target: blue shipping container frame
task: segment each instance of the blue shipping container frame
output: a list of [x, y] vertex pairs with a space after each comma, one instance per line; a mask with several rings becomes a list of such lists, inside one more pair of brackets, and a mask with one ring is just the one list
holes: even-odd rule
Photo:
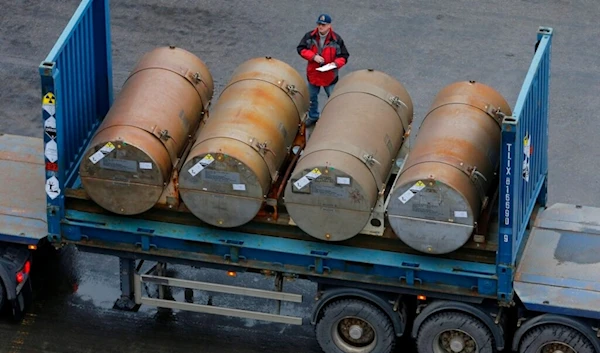
[[513, 281], [518, 255], [525, 242], [527, 229], [531, 215], [536, 207], [545, 207], [547, 190], [548, 174], [548, 112], [551, 48], [553, 28], [540, 27], [538, 31], [536, 50], [519, 95], [512, 116], [504, 118], [502, 126], [499, 198], [499, 245], [497, 257], [498, 297], [499, 302], [511, 302], [513, 294]]
[[[525, 237], [527, 221], [537, 202], [545, 197], [547, 173], [547, 99], [552, 29], [541, 28], [538, 35], [539, 43], [512, 116], [504, 119], [502, 130], [501, 190], [498, 214], [506, 216], [507, 223], [501, 222], [497, 264], [486, 264], [368, 249], [360, 249], [315, 241], [294, 240], [218, 229], [149, 221], [117, 216], [108, 216], [65, 209], [64, 190], [77, 184], [79, 162], [93, 133], [106, 114], [112, 102], [112, 70], [108, 0], [83, 0], [46, 60], [39, 66], [42, 83], [43, 115], [45, 126], [44, 145], [56, 143], [56, 152], [46, 153], [46, 166], [49, 239], [56, 244], [73, 243], [88, 247], [109, 247], [130, 256], [134, 253], [161, 256], [167, 254], [214, 263], [227, 263], [242, 267], [260, 267], [276, 269], [293, 269], [300, 275], [360, 282], [378, 283], [385, 286], [417, 289], [485, 298], [496, 298], [502, 303], [510, 303], [513, 295], [512, 278], [517, 254]], [[522, 176], [524, 158], [522, 139], [529, 136], [535, 147], [529, 158], [528, 182]], [[48, 109], [48, 92], [55, 97], [55, 109]], [[55, 133], [49, 123], [52, 117], [56, 120]], [[511, 167], [511, 173], [505, 174], [506, 167]]]
[[72, 186], [77, 179], [80, 160], [90, 139], [111, 106], [113, 98], [109, 0], [83, 0], [45, 60], [40, 64], [39, 71], [41, 78], [44, 132], [43, 136], [45, 149], [46, 175], [46, 189], [51, 188], [48, 198], [47, 217], [49, 234], [59, 235], [61, 231], [60, 222], [64, 217], [64, 190]]

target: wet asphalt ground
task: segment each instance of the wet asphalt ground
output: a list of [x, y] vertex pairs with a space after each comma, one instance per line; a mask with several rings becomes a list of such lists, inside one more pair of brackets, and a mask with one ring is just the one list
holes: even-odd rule
[[[597, 116], [600, 109], [600, 59], [597, 17], [600, 13], [600, 3], [596, 0], [531, 0], [527, 1], [481, 0], [428, 1], [416, 0], [366, 2], [357, 0], [314, 1], [220, 0], [191, 1], [124, 0], [111, 2], [114, 89], [116, 94], [139, 57], [154, 47], [173, 44], [191, 51], [207, 62], [215, 81], [215, 99], [236, 67], [247, 59], [267, 55], [283, 60], [302, 72], [304, 63], [294, 50], [305, 31], [311, 29], [318, 14], [326, 11], [333, 15], [333, 27], [344, 38], [351, 56], [348, 65], [340, 71], [342, 75], [357, 69], [374, 68], [387, 72], [404, 84], [411, 96], [415, 107], [415, 132], [437, 92], [448, 84], [461, 80], [476, 80], [492, 86], [502, 94], [513, 107], [533, 54], [537, 26], [549, 26], [555, 29], [551, 70], [549, 201], [600, 206], [600, 149], [595, 144], [600, 130]], [[140, 313], [115, 312], [111, 306], [119, 294], [118, 261], [112, 257], [82, 253], [73, 248], [66, 248], [55, 261], [40, 262], [45, 268], [38, 268], [34, 306], [20, 325], [0, 320], [0, 352], [204, 352], [208, 353], [253, 352], [320, 352], [310, 326], [297, 327], [179, 312], [163, 313], [151, 308], [142, 308]], [[41, 137], [40, 86], [37, 67], [49, 51], [78, 4], [78, 0], [20, 1], [0, 1], [0, 132]], [[289, 291], [305, 295], [301, 306], [282, 308], [285, 314], [309, 317], [314, 285], [304, 282], [289, 283]], [[233, 283], [231, 279], [218, 272], [172, 267], [179, 276]], [[213, 301], [245, 308], [271, 309], [265, 303], [254, 301], [240, 303], [222, 295]], [[261, 277], [241, 276], [242, 285], [268, 288], [269, 284]], [[405, 352], [408, 348], [401, 344], [397, 352]], [[197, 301], [209, 300], [200, 296]]]

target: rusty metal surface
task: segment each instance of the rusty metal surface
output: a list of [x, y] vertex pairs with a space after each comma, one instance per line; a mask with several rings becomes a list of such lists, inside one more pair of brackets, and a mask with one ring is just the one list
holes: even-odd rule
[[[151, 208], [159, 199], [169, 181], [174, 165], [197, 128], [210, 102], [213, 92], [213, 79], [206, 66], [200, 59], [183, 49], [163, 46], [144, 55], [129, 76], [123, 88], [94, 137], [82, 161], [80, 172], [82, 183], [90, 197], [101, 206], [113, 212], [128, 215], [141, 213]], [[111, 149], [99, 160], [94, 162], [90, 158], [108, 144]]]
[[8, 237], [11, 242], [36, 244], [38, 240], [47, 235], [46, 211], [46, 193], [44, 192], [45, 174], [43, 143], [43, 139], [11, 135], [0, 134], [0, 239]]
[[492, 88], [475, 81], [452, 83], [439, 92], [421, 126], [414, 144], [392, 191], [388, 209], [388, 219], [397, 236], [413, 248], [426, 253], [440, 254], [452, 252], [465, 244], [472, 234], [474, 225], [480, 214], [498, 166], [501, 129], [497, 123], [502, 114], [511, 115], [511, 109], [502, 96]]
[[[296, 137], [301, 120], [308, 108], [308, 90], [304, 78], [288, 64], [272, 58], [253, 58], [239, 66], [220, 96], [204, 126], [199, 130], [194, 144], [180, 173], [180, 194], [188, 209], [201, 220], [220, 227], [235, 227], [250, 221], [259, 211], [271, 186], [278, 178], [279, 169], [287, 157]], [[199, 163], [210, 159], [214, 159], [205, 167], [200, 168]]]
[[[574, 310], [586, 312], [600, 307], [600, 228], [600, 208], [590, 207], [581, 207], [565, 204], [554, 204], [539, 215], [532, 230], [515, 275], [515, 290], [527, 308], [549, 310]], [[596, 312], [593, 317], [600, 318]]]
[[[285, 195], [286, 208], [297, 225], [311, 236], [324, 240], [339, 241], [351, 238], [360, 232], [369, 220], [371, 211], [388, 178], [394, 159], [397, 155], [413, 117], [412, 101], [406, 89], [396, 80], [383, 72], [372, 70], [359, 70], [344, 76], [339, 82], [327, 103], [286, 188]], [[316, 168], [321, 174], [305, 185], [299, 188], [293, 185]]]

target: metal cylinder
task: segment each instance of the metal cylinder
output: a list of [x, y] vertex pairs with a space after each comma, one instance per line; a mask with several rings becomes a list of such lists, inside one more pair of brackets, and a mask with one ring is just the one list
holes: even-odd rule
[[269, 57], [252, 59], [239, 66], [222, 92], [204, 127], [198, 132], [196, 141], [190, 152], [180, 173], [180, 194], [187, 208], [200, 219], [210, 224], [221, 227], [233, 227], [245, 224], [257, 215], [273, 182], [277, 180], [280, 167], [288, 154], [302, 118], [306, 113], [309, 104], [308, 89], [303, 77], [294, 69], [286, 63]]
[[208, 106], [213, 94], [213, 79], [206, 65], [196, 56], [185, 50], [173, 47], [165, 47], [156, 49], [144, 55], [126, 80], [120, 93], [91, 141], [80, 166], [81, 181], [90, 198], [104, 208], [115, 213], [127, 215], [138, 214], [152, 208], [159, 199], [170, 178], [174, 165], [197, 128]]
[[371, 70], [361, 70], [350, 73], [341, 79], [322, 111], [321, 116], [285, 189], [285, 205], [292, 219], [300, 228], [313, 237], [330, 241], [342, 241], [357, 235], [367, 224], [374, 206], [388, 179], [393, 162], [399, 151], [413, 116], [412, 100], [404, 87], [396, 80], [383, 72]]
[[419, 130], [413, 146], [391, 192], [387, 210], [389, 223], [398, 237], [412, 248], [426, 253], [439, 254], [449, 253], [463, 246], [470, 238], [487, 196], [494, 174], [498, 167], [502, 116], [512, 114], [509, 106], [503, 97], [493, 89], [481, 83], [471, 81], [454, 83], [439, 91]]

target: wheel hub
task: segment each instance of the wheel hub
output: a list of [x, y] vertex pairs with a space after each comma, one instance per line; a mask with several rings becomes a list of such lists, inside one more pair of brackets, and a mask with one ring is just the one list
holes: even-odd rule
[[357, 340], [361, 338], [363, 334], [363, 329], [358, 325], [352, 325], [349, 330], [349, 336], [353, 339]]
[[570, 346], [562, 342], [550, 342], [543, 346], [540, 350], [541, 353], [577, 353], [577, 351]]
[[358, 353], [369, 353], [375, 348], [376, 342], [376, 335], [374, 329], [368, 322], [356, 317], [347, 317], [338, 321], [337, 325], [333, 328], [332, 335], [333, 340], [337, 346], [345, 352]]
[[450, 341], [450, 349], [454, 352], [461, 352], [464, 348], [465, 345], [464, 340], [459, 336], [455, 336], [457, 337], [453, 337]]
[[[475, 341], [470, 335], [463, 331], [459, 330], [448, 330], [439, 334], [436, 341], [437, 345], [436, 349], [434, 349], [435, 353], [477, 353], [477, 346]], [[549, 352], [542, 352], [545, 353], [551, 353]]]

